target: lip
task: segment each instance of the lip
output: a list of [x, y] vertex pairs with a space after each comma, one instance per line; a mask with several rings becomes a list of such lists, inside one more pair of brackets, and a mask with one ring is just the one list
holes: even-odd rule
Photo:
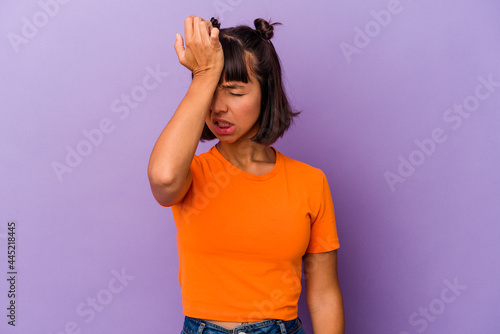
[[230, 125], [234, 125], [234, 124], [224, 119], [220, 118], [213, 118], [212, 120], [214, 124], [217, 122], [226, 122], [232, 124]]
[[[235, 125], [223, 119], [217, 118], [215, 118], [212, 120], [215, 128], [215, 130], [218, 134], [222, 135], [226, 134], [230, 134], [234, 131]], [[226, 122], [231, 124], [231, 126], [227, 128], [221, 128], [215, 123], [218, 122]]]

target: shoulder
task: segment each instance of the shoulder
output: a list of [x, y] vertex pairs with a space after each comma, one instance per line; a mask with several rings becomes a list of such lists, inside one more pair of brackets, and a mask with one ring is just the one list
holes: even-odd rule
[[204, 178], [212, 178], [216, 174], [222, 172], [226, 172], [231, 175], [234, 175], [238, 173], [238, 169], [226, 161], [218, 154], [214, 146], [206, 152], [201, 153], [197, 155], [195, 154], [191, 163], [190, 168], [193, 174], [201, 176], [203, 175]]
[[204, 165], [210, 165], [214, 163], [220, 163], [219, 159], [215, 156], [212, 152], [213, 149], [209, 149], [207, 152], [203, 152], [198, 154], [198, 155], [195, 154], [193, 158], [192, 163], [193, 164], [200, 166], [200, 167]]
[[308, 182], [313, 180], [317, 182], [322, 183], [326, 176], [323, 170], [310, 164], [297, 160], [289, 157], [280, 152], [284, 163], [285, 167], [289, 172], [298, 174], [302, 178], [306, 179]]

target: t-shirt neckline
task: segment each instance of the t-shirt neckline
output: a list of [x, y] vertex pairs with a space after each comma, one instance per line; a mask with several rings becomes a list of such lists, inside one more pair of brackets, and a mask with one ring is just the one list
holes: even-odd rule
[[229, 161], [220, 153], [215, 145], [208, 151], [214, 155], [226, 165], [230, 168], [234, 170], [235, 169], [239, 172], [238, 175], [240, 175], [247, 179], [258, 181], [264, 181], [269, 179], [276, 175], [281, 169], [283, 163], [281, 153], [272, 146], [270, 147], [276, 152], [276, 161], [271, 171], [265, 174], [261, 175], [257, 175], [249, 173], [235, 166]]

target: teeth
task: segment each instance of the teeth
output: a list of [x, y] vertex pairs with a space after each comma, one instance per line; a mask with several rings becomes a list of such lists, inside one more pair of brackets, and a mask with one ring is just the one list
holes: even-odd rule
[[232, 124], [225, 122], [218, 122], [218, 125], [221, 126], [229, 126]]

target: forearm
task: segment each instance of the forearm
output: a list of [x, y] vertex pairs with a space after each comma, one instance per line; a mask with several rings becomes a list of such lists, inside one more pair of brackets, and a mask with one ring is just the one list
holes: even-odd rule
[[309, 307], [309, 311], [312, 323], [313, 330], [313, 334], [344, 334], [345, 326], [344, 312], [343, 307], [342, 297], [340, 292], [329, 298], [325, 298], [325, 301], [314, 307]]
[[211, 105], [213, 97], [219, 78], [214, 75], [199, 77], [195, 76], [185, 96], [173, 116], [164, 129], [158, 139], [153, 149], [150, 159], [148, 169], [148, 174], [151, 181], [160, 183], [171, 182], [177, 178], [185, 177], [188, 171], [199, 142], [204, 126], [206, 117]]

